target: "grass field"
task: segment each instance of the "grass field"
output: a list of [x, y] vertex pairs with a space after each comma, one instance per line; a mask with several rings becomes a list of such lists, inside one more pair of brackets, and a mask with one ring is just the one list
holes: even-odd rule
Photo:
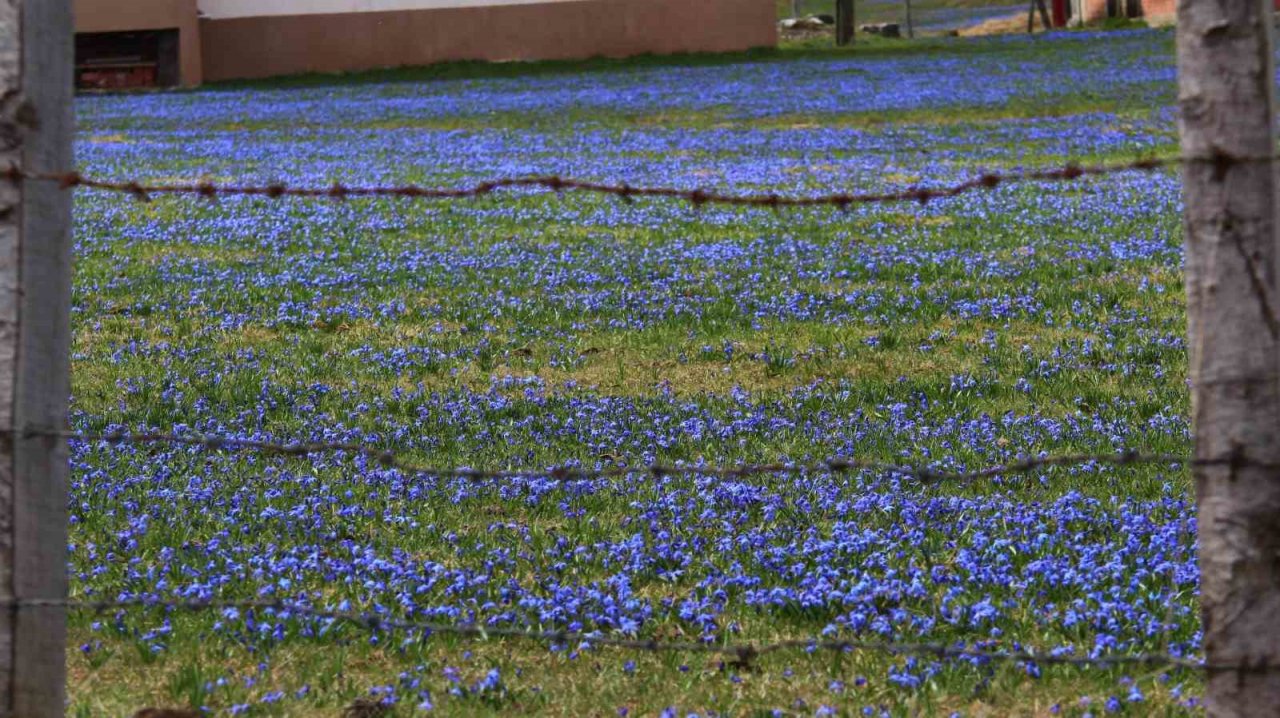
[[[87, 191], [77, 195], [73, 427], [84, 430], [152, 428], [278, 440], [354, 441], [401, 452], [413, 462], [483, 468], [801, 461], [835, 456], [970, 469], [1042, 452], [1188, 451], [1178, 180], [1174, 172], [1133, 173], [1070, 184], [1026, 184], [934, 203], [775, 212], [520, 191], [463, 203], [161, 198], [149, 203]], [[823, 636], [1094, 653], [1199, 650], [1194, 511], [1184, 470], [1088, 465], [966, 485], [921, 485], [902, 476], [866, 473], [722, 481], [645, 475], [586, 482], [472, 482], [405, 474], [348, 454], [299, 460], [178, 448], [90, 446], [73, 449], [72, 592], [81, 598], [273, 598], [419, 620], [705, 641], [762, 641]], [[78, 162], [92, 175], [150, 178], [449, 185], [524, 173], [789, 194], [954, 183], [980, 171], [1174, 153], [1172, 35], [1127, 31], [710, 58], [420, 70], [165, 94], [79, 98]], [[358, 697], [385, 703], [397, 715], [729, 716], [748, 715], [1178, 715], [1197, 712], [1198, 678], [1187, 671], [993, 664], [873, 654], [777, 653], [744, 668], [706, 657], [396, 633], [269, 613], [188, 614], [144, 610], [72, 617], [71, 716], [120, 716], [147, 705], [195, 706], [212, 715], [336, 716]]]

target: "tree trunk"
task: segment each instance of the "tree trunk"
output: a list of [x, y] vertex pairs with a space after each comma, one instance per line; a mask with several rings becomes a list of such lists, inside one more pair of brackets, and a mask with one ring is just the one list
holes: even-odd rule
[[1274, 716], [1280, 708], [1280, 323], [1277, 308], [1277, 185], [1271, 157], [1275, 152], [1271, 0], [1179, 0], [1177, 33], [1182, 150], [1184, 154], [1186, 276], [1192, 409], [1196, 443], [1201, 604], [1208, 675], [1206, 702], [1210, 717]]
[[[24, 601], [58, 601], [67, 599], [67, 458], [64, 441], [47, 435], [50, 429], [64, 430], [68, 397], [70, 281], [70, 193], [53, 183], [0, 180], [0, 599], [8, 605], [0, 609], [0, 716], [51, 718], [65, 715], [65, 608], [54, 605], [23, 605]], [[62, 171], [71, 168], [72, 36], [70, 0], [2, 0], [0, 12], [0, 168], [20, 167], [30, 171]], [[45, 436], [26, 436], [24, 429], [44, 430]]]

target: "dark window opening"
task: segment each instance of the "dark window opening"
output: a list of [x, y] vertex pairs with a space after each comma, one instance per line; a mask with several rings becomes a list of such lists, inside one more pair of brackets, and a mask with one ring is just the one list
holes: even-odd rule
[[178, 53], [178, 30], [149, 31], [76, 34], [75, 52], [77, 88], [86, 89], [123, 89], [153, 87], [172, 87], [180, 84]]

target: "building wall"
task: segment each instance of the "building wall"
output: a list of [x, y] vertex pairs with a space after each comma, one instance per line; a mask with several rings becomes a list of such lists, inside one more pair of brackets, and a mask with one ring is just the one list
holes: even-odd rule
[[[1176, 19], [1176, 0], [1128, 0], [1141, 4], [1141, 17], [1154, 25], [1163, 25], [1172, 24]], [[1079, 0], [1083, 6], [1083, 21], [1087, 23], [1100, 21], [1108, 17], [1108, 0]], [[1280, 0], [1273, 0], [1273, 7], [1276, 11], [1280, 11]], [[1126, 0], [1113, 0], [1114, 4], [1123, 7]]]
[[202, 83], [202, 62], [201, 41], [196, 0], [74, 0], [73, 8], [76, 33], [88, 33], [175, 29], [179, 31], [179, 71], [182, 85], [193, 86]]
[[1176, 15], [1176, 0], [1142, 0], [1143, 16], [1150, 22], [1158, 24], [1172, 23]]
[[[200, 0], [208, 17], [200, 20], [204, 77], [210, 81], [314, 72], [331, 72], [428, 64], [440, 61], [566, 59], [600, 56], [616, 57], [648, 53], [726, 52], [776, 44], [776, 2], [768, 0], [425, 0], [435, 7], [343, 13], [238, 16], [219, 16], [219, 11], [230, 10], [237, 0]], [[424, 4], [423, 0], [311, 0], [315, 3], [338, 2], [384, 7], [397, 2]], [[240, 3], [240, 8], [263, 8], [274, 4], [257, 1]]]
[[213, 19], [281, 15], [334, 14], [470, 7], [557, 2], [572, 2], [580, 0], [269, 0], [198, 0], [198, 7], [203, 16]]

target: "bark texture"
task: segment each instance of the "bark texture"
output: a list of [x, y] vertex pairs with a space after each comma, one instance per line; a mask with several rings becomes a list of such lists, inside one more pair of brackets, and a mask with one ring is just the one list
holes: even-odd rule
[[1206, 698], [1209, 715], [1219, 717], [1280, 715], [1280, 337], [1275, 165], [1274, 102], [1270, 0], [1179, 0], [1177, 32], [1181, 139], [1184, 156], [1186, 275], [1193, 416], [1196, 439], [1199, 545], [1202, 611], [1206, 657], [1210, 665]]
[[[50, 429], [64, 427], [69, 394], [70, 194], [50, 183], [25, 183], [4, 179], [0, 181], [0, 599], [10, 603], [0, 609], [0, 717], [49, 718], [65, 714], [65, 611], [60, 608], [22, 608], [12, 603], [26, 599], [63, 599], [67, 591], [67, 456], [63, 440], [27, 438], [15, 428]], [[16, 165], [32, 171], [65, 170], [71, 166], [72, 29], [69, 0], [0, 0], [0, 167]]]

